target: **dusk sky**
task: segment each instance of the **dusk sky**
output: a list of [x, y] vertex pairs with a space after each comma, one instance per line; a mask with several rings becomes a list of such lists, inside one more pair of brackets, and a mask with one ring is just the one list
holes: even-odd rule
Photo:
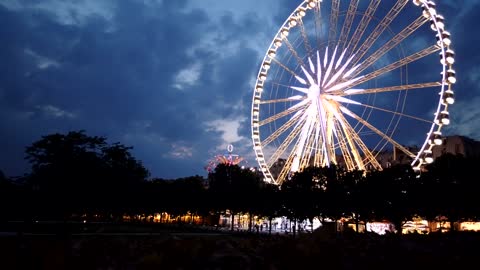
[[[172, 178], [206, 174], [204, 167], [214, 155], [226, 153], [227, 144], [233, 144], [235, 153], [245, 157], [247, 166], [256, 166], [250, 135], [250, 115], [252, 92], [259, 66], [272, 39], [283, 22], [301, 0], [120, 0], [0, 0], [0, 169], [8, 176], [19, 176], [31, 170], [24, 158], [24, 148], [45, 135], [85, 129], [87, 135], [105, 136], [109, 142], [117, 142], [134, 147], [133, 155], [143, 163], [153, 177]], [[446, 130], [447, 134], [457, 134], [480, 140], [480, 55], [478, 51], [480, 20], [480, 2], [476, 0], [437, 0], [437, 10], [445, 17], [446, 27], [452, 34], [453, 48], [456, 54], [455, 68], [458, 81], [455, 88], [456, 103], [449, 109], [452, 123]]]

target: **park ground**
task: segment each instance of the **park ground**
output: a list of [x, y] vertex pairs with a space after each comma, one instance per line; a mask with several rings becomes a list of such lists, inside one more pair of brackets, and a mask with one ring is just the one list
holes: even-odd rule
[[10, 230], [0, 234], [0, 257], [2, 265], [1, 269], [46, 269], [50, 270], [63, 269], [320, 269], [324, 268], [337, 269], [460, 269], [477, 265], [478, 257], [477, 252], [480, 241], [480, 234], [471, 232], [459, 232], [424, 235], [393, 235], [357, 234], [353, 232], [345, 232], [341, 234], [322, 231], [298, 235], [294, 239], [291, 235], [238, 232], [233, 233], [212, 228], [174, 227], [159, 227], [128, 225], [116, 226], [102, 225], [90, 226], [51, 224], [41, 227], [23, 227], [17, 231]]

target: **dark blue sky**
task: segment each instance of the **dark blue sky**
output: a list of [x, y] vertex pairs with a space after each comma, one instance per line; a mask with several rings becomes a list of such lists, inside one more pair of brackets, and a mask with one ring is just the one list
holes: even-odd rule
[[[29, 170], [28, 164], [23, 160], [25, 147], [42, 136], [52, 133], [83, 129], [90, 135], [106, 136], [110, 142], [119, 142], [134, 147], [133, 154], [151, 171], [152, 177], [174, 178], [198, 174], [205, 175], [204, 167], [214, 155], [226, 152], [226, 144], [234, 144], [236, 153], [246, 157], [249, 165], [254, 166], [249, 124], [252, 88], [264, 53], [280, 25], [300, 1], [284, 0], [223, 0], [121, 0], [0, 0], [0, 169], [10, 176], [20, 175]], [[450, 111], [453, 124], [448, 127], [448, 132], [480, 139], [480, 55], [477, 48], [480, 42], [479, 27], [480, 2], [474, 0], [438, 0], [438, 11], [446, 17], [447, 29], [452, 33], [456, 58], [457, 83], [456, 88], [457, 101]]]

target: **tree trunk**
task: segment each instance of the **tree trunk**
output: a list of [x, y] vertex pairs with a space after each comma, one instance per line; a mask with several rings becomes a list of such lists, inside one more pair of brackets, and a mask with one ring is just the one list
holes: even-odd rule
[[358, 214], [355, 214], [355, 219], [356, 233], [359, 233], [359, 221]]
[[234, 231], [234, 214], [232, 210], [231, 215], [231, 231]]
[[247, 214], [249, 215], [248, 220], [248, 232], [252, 232], [252, 218], [251, 213]]
[[269, 217], [269, 235], [271, 235], [272, 227], [272, 217]]
[[293, 232], [293, 238], [295, 238], [296, 234], [296, 226], [297, 220], [295, 217], [294, 221]]
[[398, 221], [394, 221], [395, 230], [396, 228], [397, 230], [397, 235], [402, 235], [402, 227], [403, 223], [402, 225], [403, 222], [400, 220], [396, 220]]
[[454, 222], [453, 220], [449, 220], [450, 226], [450, 232], [454, 232], [455, 231]]

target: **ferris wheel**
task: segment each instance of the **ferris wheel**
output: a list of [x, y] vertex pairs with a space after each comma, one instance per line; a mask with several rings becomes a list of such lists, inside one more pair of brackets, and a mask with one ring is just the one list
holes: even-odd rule
[[252, 142], [257, 161], [266, 181], [279, 185], [292, 174], [309, 166], [326, 166], [336, 164], [348, 170], [382, 170], [383, 166], [379, 159], [381, 154], [390, 151], [399, 153], [407, 157], [414, 170], [419, 171], [426, 164], [433, 162], [432, 147], [442, 144], [442, 127], [450, 123], [448, 108], [454, 103], [453, 88], [456, 81], [454, 68], [454, 52], [451, 47], [450, 33], [446, 29], [443, 16], [439, 14], [433, 1], [419, 0], [372, 0], [368, 1], [350, 0], [305, 0], [298, 5], [279, 28], [266, 52], [260, 67], [254, 89], [251, 114]]

